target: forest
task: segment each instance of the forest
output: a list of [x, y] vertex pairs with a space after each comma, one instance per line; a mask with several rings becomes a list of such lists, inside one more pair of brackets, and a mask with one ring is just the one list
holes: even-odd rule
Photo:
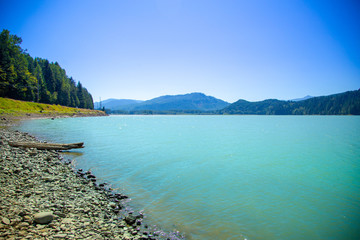
[[[312, 97], [308, 99], [299, 101], [286, 101], [274, 99], [269, 99], [257, 102], [251, 102], [241, 99], [234, 103], [220, 110], [205, 111], [203, 110], [182, 108], [184, 109], [170, 109], [160, 110], [156, 105], [152, 105], [147, 109], [133, 109], [129, 110], [123, 109], [112, 109], [105, 107], [106, 113], [111, 114], [130, 114], [153, 115], [155, 114], [160, 115], [164, 114], [173, 115], [179, 115], [183, 114], [190, 115], [234, 115], [232, 114], [241, 115], [360, 115], [360, 88], [359, 90], [349, 91], [337, 94], [327, 95], [329, 96]], [[181, 101], [171, 103], [175, 106], [181, 106]]]
[[302, 101], [283, 101], [275, 99], [269, 99], [258, 102], [249, 102], [244, 100], [240, 100], [219, 111], [218, 114], [246, 114], [269, 115], [360, 115], [360, 90], [351, 91], [327, 96], [313, 97]]
[[93, 100], [91, 95], [87, 90], [80, 82], [76, 82], [73, 78], [67, 76], [65, 69], [61, 68], [58, 62], [49, 62], [49, 60], [36, 57], [36, 58], [31, 57], [26, 51], [21, 48], [22, 39], [15, 35], [10, 34], [8, 30], [4, 29], [0, 35], [0, 97], [50, 104], [57, 104], [65, 106], [92, 109], [94, 109]]

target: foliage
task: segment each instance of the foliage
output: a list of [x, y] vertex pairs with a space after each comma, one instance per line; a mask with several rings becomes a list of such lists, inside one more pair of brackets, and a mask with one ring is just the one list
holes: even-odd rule
[[258, 102], [249, 102], [244, 100], [240, 100], [234, 103], [222, 110], [217, 112], [220, 114], [250, 114], [273, 115], [360, 115], [360, 89], [355, 91], [350, 91], [343, 93], [319, 97], [315, 97], [301, 101], [282, 101], [274, 99], [266, 100]]
[[0, 35], [0, 97], [8, 97], [8, 98], [52, 104], [59, 104], [65, 106], [94, 109], [92, 95], [82, 86], [80, 82], [76, 84], [74, 80], [66, 75], [66, 71], [60, 67], [58, 63], [49, 62], [48, 60], [39, 58], [33, 58], [20, 47], [22, 40], [15, 35], [11, 35], [8, 30], [3, 30]]

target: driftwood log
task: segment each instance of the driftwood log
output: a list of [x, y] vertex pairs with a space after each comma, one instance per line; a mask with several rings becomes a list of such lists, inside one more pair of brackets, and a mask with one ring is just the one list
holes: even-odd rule
[[83, 144], [85, 144], [82, 142], [78, 143], [62, 144], [50, 143], [30, 142], [9, 142], [9, 145], [15, 147], [34, 148], [36, 148], [40, 150], [67, 150], [77, 148], [84, 148]]

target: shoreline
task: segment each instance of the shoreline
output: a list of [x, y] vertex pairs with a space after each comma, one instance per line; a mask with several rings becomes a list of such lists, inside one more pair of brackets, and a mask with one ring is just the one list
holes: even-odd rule
[[[112, 190], [107, 183], [98, 183], [96, 177], [89, 171], [74, 168], [71, 164], [71, 160], [64, 160], [60, 152], [52, 150], [44, 150], [17, 148], [8, 145], [8, 141], [33, 141], [40, 142], [36, 138], [26, 133], [10, 129], [10, 126], [15, 126], [20, 124], [22, 120], [29, 120], [37, 118], [49, 118], [49, 116], [26, 116], [11, 119], [0, 115], [0, 157], [0, 238], [9, 239], [183, 239], [172, 233], [166, 233], [153, 229], [144, 222], [144, 215], [140, 213], [135, 213], [127, 209], [127, 196]], [[45, 224], [38, 223], [36, 215], [40, 213], [47, 213], [52, 220]]]
[[45, 119], [67, 118], [88, 117], [105, 117], [109, 116], [108, 114], [95, 112], [91, 114], [83, 113], [80, 112], [75, 114], [63, 113], [58, 113], [53, 112], [49, 113], [26, 113], [18, 114], [0, 113], [0, 127], [10, 127], [20, 125], [22, 121], [26, 120]]

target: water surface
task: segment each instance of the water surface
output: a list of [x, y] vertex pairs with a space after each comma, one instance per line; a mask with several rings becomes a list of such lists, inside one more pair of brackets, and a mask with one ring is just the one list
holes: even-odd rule
[[25, 122], [20, 130], [29, 132], [41, 138], [57, 142], [85, 142], [85, 148], [77, 151], [84, 153], [75, 157], [79, 168], [90, 169], [100, 178], [129, 195], [133, 199], [131, 203], [138, 210], [143, 209], [149, 221], [160, 225], [167, 230], [180, 230], [192, 239], [360, 239], [360, 123], [360, 117], [350, 116], [111, 116], [109, 117], [75, 118], [50, 120], [46, 119]]

